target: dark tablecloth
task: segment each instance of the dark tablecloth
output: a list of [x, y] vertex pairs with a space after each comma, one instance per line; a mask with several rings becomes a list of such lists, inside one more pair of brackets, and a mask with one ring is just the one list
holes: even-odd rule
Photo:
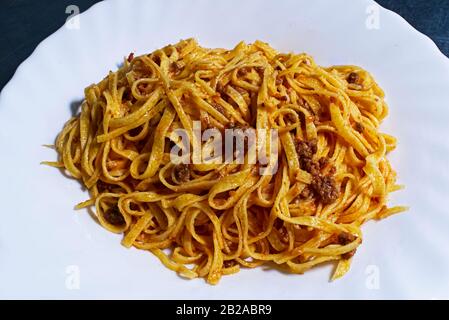
[[[82, 13], [99, 0], [0, 0], [0, 89], [8, 82], [19, 64], [28, 57], [40, 42], [63, 25], [67, 17], [66, 7], [70, 5], [77, 5]], [[449, 0], [376, 0], [379, 4], [398, 13], [411, 23], [415, 28], [431, 37], [437, 44], [443, 53], [449, 56]]]

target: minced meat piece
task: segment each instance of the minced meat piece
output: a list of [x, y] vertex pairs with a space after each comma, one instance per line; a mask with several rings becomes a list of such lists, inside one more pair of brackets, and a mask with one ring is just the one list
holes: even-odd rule
[[365, 131], [364, 130], [364, 126], [359, 122], [355, 122], [355, 123], [354, 127], [356, 131], [361, 132]]
[[125, 220], [118, 207], [117, 206], [113, 206], [106, 211], [103, 216], [107, 222], [111, 224], [116, 226], [123, 225], [125, 222]]
[[322, 169], [329, 164], [329, 159], [323, 157], [317, 161], [313, 161], [313, 157], [317, 151], [317, 139], [312, 139], [307, 141], [297, 140], [295, 145], [298, 156], [301, 169], [309, 172], [312, 176], [312, 181], [310, 185], [311, 190], [317, 199], [321, 200], [322, 204], [328, 204], [334, 202], [338, 197], [340, 193], [333, 176], [334, 170], [330, 170], [332, 174], [324, 175], [322, 173]]
[[348, 75], [347, 80], [347, 82], [351, 84], [356, 83], [358, 81], [359, 77], [357, 73], [353, 72], [352, 72]]
[[299, 162], [301, 169], [311, 173], [317, 169], [312, 159], [317, 150], [317, 139], [313, 139], [308, 141], [297, 140], [296, 143], [296, 151], [298, 156]]
[[190, 170], [189, 165], [185, 164], [179, 164], [174, 167], [174, 173], [175, 179], [179, 182], [186, 182], [190, 180]]
[[344, 245], [348, 244], [356, 239], [357, 238], [353, 235], [347, 232], [343, 232], [338, 235], [338, 243], [342, 245]]
[[338, 197], [340, 192], [337, 186], [333, 177], [331, 176], [323, 176], [319, 174], [313, 175], [311, 186], [316, 195], [319, 197], [323, 204], [329, 204], [335, 201]]

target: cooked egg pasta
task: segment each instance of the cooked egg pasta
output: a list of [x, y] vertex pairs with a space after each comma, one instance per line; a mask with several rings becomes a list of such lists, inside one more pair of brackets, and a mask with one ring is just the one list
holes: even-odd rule
[[[80, 114], [68, 121], [57, 138], [55, 146], [60, 160], [46, 164], [63, 168], [89, 190], [90, 198], [76, 207], [94, 206], [99, 222], [109, 231], [124, 234], [123, 245], [150, 251], [167, 267], [187, 278], [203, 277], [211, 284], [216, 284], [222, 276], [238, 272], [240, 267], [253, 268], [269, 262], [293, 273], [302, 273], [314, 266], [329, 261], [338, 261], [333, 280], [348, 272], [353, 254], [362, 241], [361, 225], [369, 219], [380, 219], [402, 211], [404, 207], [387, 207], [387, 194], [401, 188], [396, 183], [396, 175], [385, 155], [396, 147], [396, 139], [379, 131], [379, 125], [388, 113], [383, 91], [368, 72], [356, 66], [319, 67], [308, 54], [279, 53], [261, 40], [251, 44], [240, 43], [231, 50], [202, 48], [192, 38], [141, 56], [135, 57], [131, 54], [118, 71], [112, 72], [99, 83], [86, 88]], [[219, 163], [175, 164], [170, 161], [170, 148], [176, 143], [171, 135], [175, 129], [184, 129], [193, 143], [204, 145], [194, 134], [194, 121], [201, 121], [202, 129], [215, 128], [221, 132], [228, 128], [278, 129], [276, 168], [270, 175], [261, 175], [257, 164]], [[256, 138], [269, 140], [269, 134]]]

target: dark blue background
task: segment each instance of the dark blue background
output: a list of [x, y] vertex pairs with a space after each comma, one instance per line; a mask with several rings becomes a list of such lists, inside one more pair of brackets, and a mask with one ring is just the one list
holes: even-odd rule
[[[74, 4], [84, 11], [99, 0], [0, 0], [0, 89], [4, 86], [11, 77], [19, 64], [28, 57], [40, 42], [63, 25], [67, 17], [65, 10], [68, 5]], [[437, 44], [443, 53], [449, 56], [449, 0], [376, 0], [379, 4], [398, 13], [411, 23], [415, 28], [431, 37]]]

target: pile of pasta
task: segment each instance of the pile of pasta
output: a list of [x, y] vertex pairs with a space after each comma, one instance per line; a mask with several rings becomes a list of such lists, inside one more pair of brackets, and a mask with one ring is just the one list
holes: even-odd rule
[[[46, 163], [64, 169], [88, 189], [91, 197], [76, 208], [94, 207], [100, 224], [109, 231], [123, 234], [122, 245], [150, 251], [168, 268], [187, 278], [203, 277], [211, 284], [216, 284], [223, 275], [234, 274], [242, 268], [252, 268], [264, 265], [294, 273], [302, 273], [314, 266], [330, 261], [337, 262], [332, 278], [338, 278], [348, 271], [353, 255], [362, 241], [361, 224], [372, 219], [381, 219], [406, 209], [402, 207], [387, 207], [388, 194], [401, 188], [395, 181], [396, 175], [385, 155], [397, 145], [395, 138], [379, 131], [379, 125], [388, 113], [383, 92], [369, 73], [358, 66], [319, 67], [308, 54], [280, 53], [261, 40], [248, 45], [241, 41], [232, 50], [202, 48], [194, 39], [188, 39], [141, 56], [130, 55], [116, 72], [112, 72], [100, 82], [85, 88], [85, 98], [79, 114], [66, 123], [55, 144], [60, 160]], [[203, 130], [214, 128], [221, 132], [227, 129], [276, 129], [278, 134], [274, 142], [278, 149], [271, 174], [261, 174], [258, 164], [250, 163], [245, 152], [245, 163], [172, 163], [170, 149], [179, 142], [171, 136], [175, 129], [184, 129], [194, 141], [193, 121], [199, 121]]]

